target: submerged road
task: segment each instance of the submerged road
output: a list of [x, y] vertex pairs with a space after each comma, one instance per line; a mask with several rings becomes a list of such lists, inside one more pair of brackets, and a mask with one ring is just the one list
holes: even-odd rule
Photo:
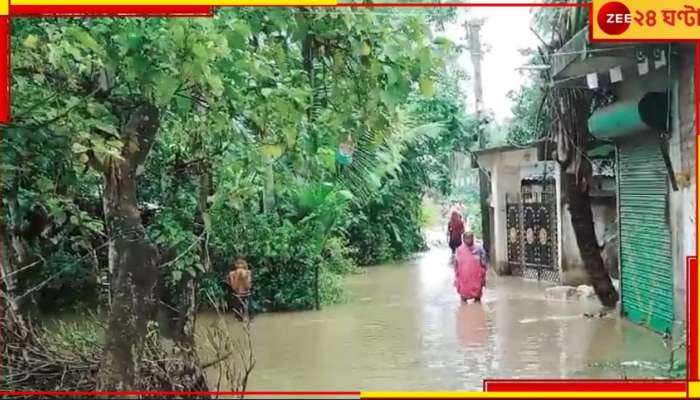
[[[486, 291], [481, 304], [460, 304], [454, 290], [449, 250], [442, 243], [408, 261], [368, 268], [364, 274], [348, 278], [346, 286], [347, 301], [343, 304], [326, 307], [320, 311], [262, 314], [253, 321], [252, 330], [256, 363], [248, 389], [289, 391], [310, 390], [481, 390], [483, 378], [591, 378], [654, 377], [659, 373], [650, 367], [650, 363], [667, 361], [670, 353], [660, 336], [612, 315], [604, 318], [586, 318], [583, 313], [595, 313], [601, 308], [595, 300], [558, 300], [545, 297], [548, 284], [489, 274]], [[205, 314], [198, 317], [201, 325], [214, 318]], [[441, 233], [433, 233], [433, 240], [440, 237]]]

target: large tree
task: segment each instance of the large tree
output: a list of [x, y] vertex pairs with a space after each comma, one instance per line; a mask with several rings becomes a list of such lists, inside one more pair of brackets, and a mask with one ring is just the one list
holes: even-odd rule
[[[569, 88], [551, 87], [542, 99], [546, 102], [545, 114], [550, 117], [550, 126], [557, 144], [556, 156], [562, 170], [562, 188], [568, 204], [572, 224], [580, 254], [596, 295], [604, 306], [613, 307], [618, 303], [619, 297], [603, 261], [595, 232], [589, 192], [593, 169], [586, 152], [592, 137], [589, 132], [587, 121], [590, 115], [592, 96], [591, 91]], [[537, 19], [540, 34], [544, 37], [543, 45], [540, 49], [540, 59], [543, 63], [551, 65], [551, 55], [588, 24], [588, 8], [581, 7], [547, 10], [540, 12]], [[552, 81], [547, 77], [546, 82]]]
[[49, 130], [51, 134], [67, 138], [79, 163], [102, 177], [103, 212], [109, 247], [108, 265], [112, 275], [111, 295], [112, 299], [100, 372], [97, 388], [107, 390], [129, 390], [137, 388], [141, 360], [148, 322], [154, 318], [160, 258], [158, 248], [147, 238], [138, 201], [137, 178], [160, 130], [162, 120], [168, 116], [175, 95], [191, 96], [197, 92], [215, 98], [221, 95], [222, 68], [216, 62], [228, 54], [225, 37], [214, 31], [214, 20], [200, 20], [189, 22], [148, 19], [113, 19], [105, 20], [66, 21], [58, 24], [46, 21], [21, 24], [16, 31], [24, 37], [14, 54], [14, 75], [15, 91], [19, 99], [30, 98], [29, 104], [41, 103], [41, 97], [53, 100], [17, 121], [10, 129]]
[[[146, 335], [160, 301], [171, 307], [177, 344], [193, 348], [197, 294], [221, 300], [227, 295], [218, 279], [233, 256], [244, 255], [254, 263], [263, 308], [308, 308], [313, 302], [313, 273], [333, 270], [338, 257], [328, 254], [330, 239], [354, 239], [342, 228], [363, 223], [344, 212], [351, 199], [358, 215], [366, 215], [379, 195], [395, 205], [410, 197], [410, 215], [418, 214], [420, 187], [415, 186], [410, 171], [421, 171], [421, 164], [405, 163], [406, 157], [419, 158], [438, 145], [444, 121], [421, 118], [414, 104], [433, 95], [433, 83], [444, 70], [443, 59], [454, 53], [449, 41], [429, 38], [423, 16], [400, 18], [302, 8], [228, 10], [208, 19], [146, 19], [18, 20], [13, 26], [13, 125], [6, 128], [3, 145], [3, 190], [9, 222], [3, 229], [13, 249], [3, 254], [4, 275], [38, 283], [35, 288], [15, 288], [20, 279], [6, 279], [12, 292], [44, 293], [49, 282], [62, 290], [71, 276], [87, 277], [89, 268], [101, 269], [104, 263], [111, 272], [111, 304], [97, 388], [108, 390], [139, 389]], [[349, 139], [357, 146], [351, 166], [338, 167], [335, 157], [339, 145]], [[408, 226], [397, 224], [380, 228], [401, 239], [403, 229], [415, 233], [417, 218]], [[35, 230], [27, 226], [35, 219], [45, 220]], [[402, 252], [414, 251], [416, 246], [403, 246]]]

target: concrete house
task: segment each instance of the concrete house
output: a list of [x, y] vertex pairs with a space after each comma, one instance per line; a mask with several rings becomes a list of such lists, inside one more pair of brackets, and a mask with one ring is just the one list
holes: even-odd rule
[[[550, 157], [555, 144], [548, 142], [539, 142], [528, 146], [503, 145], [476, 151], [475, 155], [478, 166], [487, 170], [490, 177], [491, 237], [492, 248], [491, 262], [498, 274], [505, 275], [509, 274], [571, 286], [587, 283], [587, 278], [575, 238], [566, 200], [562, 195], [559, 164]], [[592, 198], [595, 228], [600, 246], [605, 249], [606, 266], [616, 275], [617, 267], [617, 252], [609, 250], [615, 247], [614, 242], [606, 239], [616, 236], [616, 219], [617, 211], [615, 198], [614, 149], [608, 145], [592, 149], [588, 154], [594, 164], [594, 176]]]
[[616, 162], [621, 292], [621, 311], [624, 316], [655, 331], [678, 337], [682, 335], [685, 318], [685, 283], [686, 257], [694, 255], [696, 246], [696, 226], [695, 215], [696, 193], [694, 82], [694, 50], [692, 46], [676, 44], [643, 45], [590, 43], [585, 28], [553, 57], [552, 74], [557, 86], [585, 88], [604, 94], [608, 99], [594, 110], [587, 124], [593, 137], [613, 143], [617, 150]]

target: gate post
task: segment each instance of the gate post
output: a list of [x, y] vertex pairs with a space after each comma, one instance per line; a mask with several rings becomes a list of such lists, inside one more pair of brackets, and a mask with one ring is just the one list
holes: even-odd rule
[[558, 236], [559, 234], [557, 230], [558, 226], [557, 200], [556, 194], [552, 194], [548, 195], [552, 199], [548, 202], [550, 210], [549, 214], [550, 218], [549, 229], [549, 239], [551, 242], [551, 261], [552, 269], [556, 272], [555, 277], [557, 283], [561, 284], [561, 279], [558, 258]]
[[524, 213], [523, 202], [523, 198], [522, 193], [517, 193], [518, 203], [518, 209], [519, 231], [519, 241], [520, 251], [519, 258], [520, 266], [523, 272], [523, 277], [525, 278], [527, 269], [525, 263], [525, 241], [524, 222], [524, 218], [523, 211]]

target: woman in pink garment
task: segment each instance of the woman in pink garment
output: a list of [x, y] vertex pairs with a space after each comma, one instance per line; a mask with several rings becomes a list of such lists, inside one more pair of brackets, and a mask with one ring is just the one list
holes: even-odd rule
[[473, 299], [477, 302], [481, 301], [482, 292], [485, 285], [486, 267], [487, 267], [485, 250], [480, 246], [474, 243], [474, 235], [470, 232], [465, 232], [463, 236], [462, 245], [456, 250], [455, 259], [455, 287], [463, 302]]

